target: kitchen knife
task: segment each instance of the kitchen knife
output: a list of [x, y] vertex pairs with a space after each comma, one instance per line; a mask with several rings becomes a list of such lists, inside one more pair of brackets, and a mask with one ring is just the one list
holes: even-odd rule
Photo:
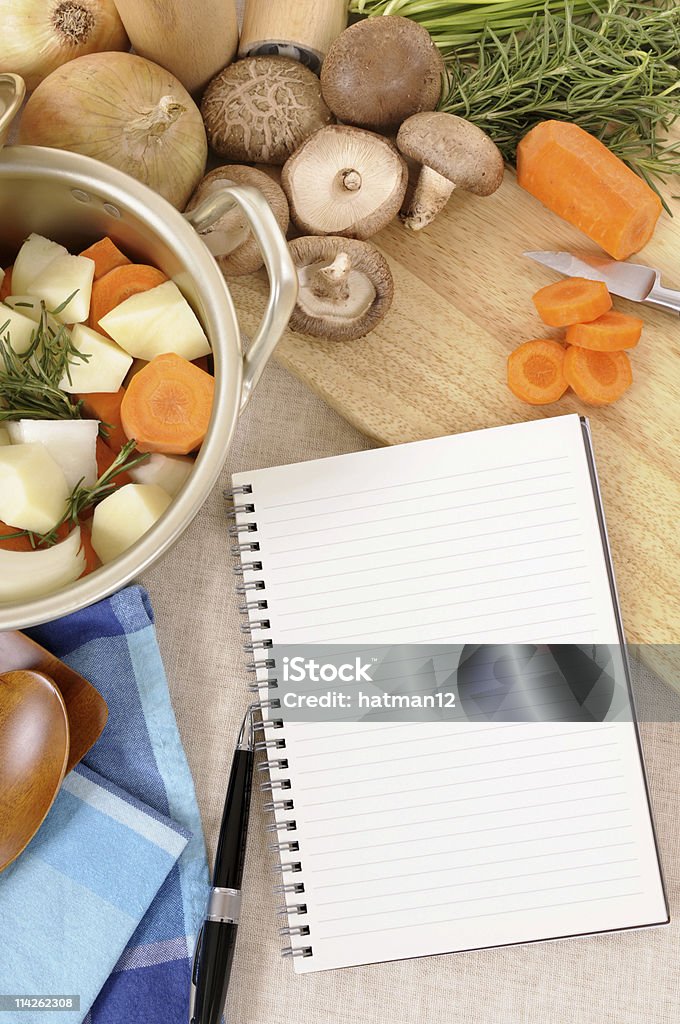
[[575, 253], [555, 251], [532, 251], [523, 254], [541, 264], [570, 277], [580, 277], [604, 282], [611, 293], [636, 302], [644, 302], [659, 308], [680, 313], [680, 291], [664, 287], [661, 283], [660, 271], [646, 266], [624, 262], [620, 262], [583, 253]]

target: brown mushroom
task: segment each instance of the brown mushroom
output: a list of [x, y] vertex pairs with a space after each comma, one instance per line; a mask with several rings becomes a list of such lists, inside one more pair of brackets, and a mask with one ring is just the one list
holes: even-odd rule
[[428, 225], [446, 204], [456, 186], [479, 196], [489, 196], [500, 186], [504, 172], [503, 154], [480, 128], [460, 117], [442, 112], [428, 112], [415, 115], [404, 122], [397, 136], [397, 146], [404, 156], [416, 160], [422, 167], [411, 201], [404, 218], [406, 226], [417, 231]]
[[392, 143], [378, 135], [350, 126], [331, 125], [322, 129], [305, 142], [285, 164], [282, 175], [282, 185], [289, 201], [291, 216], [299, 229], [309, 234], [330, 234], [365, 239], [379, 231], [398, 213], [404, 198], [408, 175], [406, 164]]
[[331, 45], [321, 70], [321, 86], [325, 101], [340, 121], [381, 132], [394, 132], [405, 119], [418, 112], [432, 110], [436, 107], [441, 94], [445, 63], [425, 27], [409, 19], [397, 16], [382, 16], [361, 21], [345, 30]]
[[318, 78], [307, 68], [292, 59], [276, 56], [260, 56], [242, 60], [228, 66], [213, 79], [204, 95], [201, 108], [209, 143], [218, 154], [236, 162], [254, 162], [281, 164], [314, 132], [332, 121], [332, 116], [322, 97]]
[[[239, 207], [234, 206], [216, 222], [200, 233], [216, 260], [225, 278], [229, 279], [256, 272], [264, 265], [260, 248], [253, 236], [247, 221]], [[190, 200], [187, 211], [193, 208], [226, 185], [232, 184], [254, 186], [262, 192], [272, 210], [283, 233], [287, 230], [289, 222], [288, 204], [283, 190], [270, 176], [254, 168], [240, 165], [228, 165], [214, 169], [202, 179]]]
[[307, 236], [299, 238], [289, 244], [298, 271], [299, 291], [297, 303], [290, 322], [291, 329], [301, 333], [335, 341], [346, 341], [361, 338], [373, 330], [386, 314], [392, 302], [394, 286], [389, 266], [380, 252], [371, 243], [340, 237]]

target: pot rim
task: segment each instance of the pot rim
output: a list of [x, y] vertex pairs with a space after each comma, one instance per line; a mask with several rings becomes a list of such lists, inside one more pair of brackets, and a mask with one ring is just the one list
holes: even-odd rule
[[241, 336], [232, 297], [216, 262], [198, 234], [172, 205], [145, 185], [114, 168], [81, 154], [32, 146], [13, 146], [0, 151], [0, 185], [6, 175], [59, 179], [60, 184], [96, 193], [105, 201], [128, 210], [143, 221], [184, 264], [189, 266], [203, 305], [202, 320], [212, 346], [215, 369], [215, 391], [212, 414], [207, 434], [187, 483], [158, 522], [119, 558], [53, 594], [20, 603], [0, 604], [0, 630], [20, 629], [64, 616], [101, 600], [128, 584], [166, 552], [198, 513], [219, 477], [238, 417], [242, 382]]

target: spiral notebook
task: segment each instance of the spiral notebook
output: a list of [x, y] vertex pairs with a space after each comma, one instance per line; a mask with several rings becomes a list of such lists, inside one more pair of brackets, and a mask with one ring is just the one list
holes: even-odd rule
[[281, 730], [266, 683], [266, 653], [271, 644], [585, 643], [618, 644], [623, 637], [587, 423], [571, 415], [235, 475], [235, 527], [255, 671], [262, 686], [263, 733], [268, 748], [273, 838], [280, 857], [285, 951], [299, 973], [377, 962], [655, 925], [669, 919], [635, 721], [513, 724], [288, 722]]

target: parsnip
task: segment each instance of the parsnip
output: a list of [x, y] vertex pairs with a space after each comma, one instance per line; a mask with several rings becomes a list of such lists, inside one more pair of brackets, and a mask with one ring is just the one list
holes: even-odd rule
[[[84, 256], [59, 255], [47, 265], [31, 282], [25, 290], [27, 294], [44, 300], [49, 311], [53, 312], [59, 321], [64, 324], [81, 323], [88, 319], [95, 266], [94, 261]], [[55, 313], [71, 295], [73, 296], [64, 308]]]
[[134, 360], [114, 342], [83, 324], [75, 324], [72, 333], [72, 344], [80, 352], [91, 357], [86, 361], [74, 361], [69, 368], [69, 374], [63, 377], [60, 383], [61, 390], [71, 394], [114, 392], [119, 390]]
[[33, 320], [24, 315], [21, 311], [17, 311], [0, 302], [0, 337], [5, 338], [9, 337], [10, 344], [15, 353], [22, 354], [29, 348], [36, 325]]
[[29, 286], [47, 267], [56, 257], [68, 255], [68, 250], [63, 246], [33, 232], [23, 244], [18, 253], [12, 269], [12, 289], [17, 294], [21, 294], [27, 291]]
[[93, 547], [101, 562], [105, 564], [112, 561], [123, 553], [146, 533], [163, 514], [171, 502], [171, 496], [158, 485], [134, 483], [124, 486], [107, 497], [96, 506], [93, 517], [91, 538]]
[[62, 470], [42, 443], [4, 445], [0, 450], [0, 520], [19, 530], [27, 530], [46, 534], [55, 526], [64, 512], [70, 490]]
[[211, 352], [210, 344], [195, 314], [175, 283], [168, 281], [156, 287], [132, 296], [113, 309], [99, 321], [100, 326], [126, 351], [134, 357], [149, 361], [156, 356], [171, 352], [192, 361]]

